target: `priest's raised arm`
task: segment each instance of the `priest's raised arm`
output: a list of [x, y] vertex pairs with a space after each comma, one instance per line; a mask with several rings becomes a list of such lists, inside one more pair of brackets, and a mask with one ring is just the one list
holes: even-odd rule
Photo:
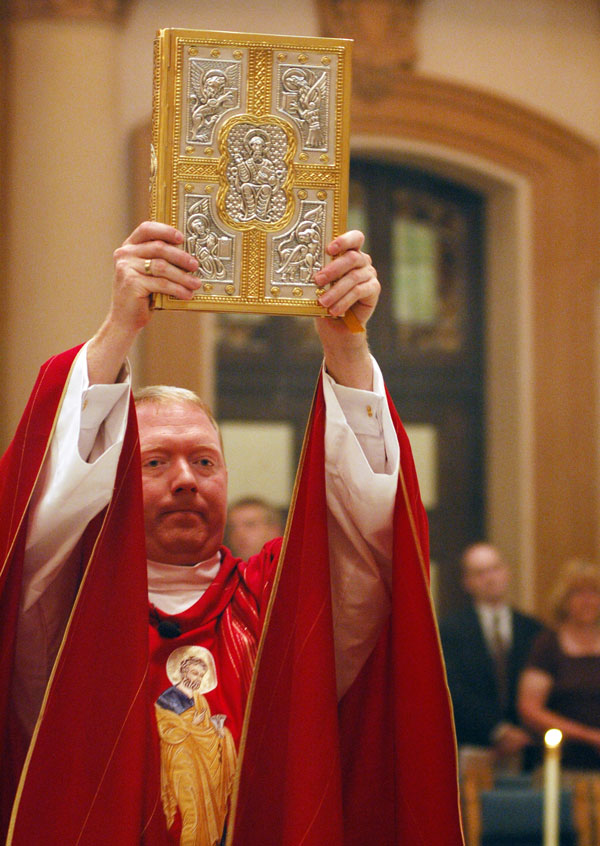
[[[404, 843], [460, 844], [461, 840], [450, 708], [428, 591], [426, 525], [407, 439], [386, 395], [380, 370], [369, 353], [366, 332], [351, 332], [342, 320], [315, 319], [324, 354], [324, 366], [286, 538], [273, 541], [246, 563], [222, 547], [227, 473], [215, 421], [197, 396], [178, 389], [150, 390], [139, 399], [137, 418], [129, 403], [128, 350], [152, 315], [149, 296], [158, 291], [189, 299], [198, 286], [197, 261], [182, 251], [183, 235], [165, 224], [145, 222], [116, 251], [112, 303], [105, 321], [87, 345], [54, 358], [43, 368], [19, 432], [4, 461], [5, 557], [0, 576], [3, 629], [7, 735], [3, 828], [19, 846], [55, 830], [63, 839], [91, 843], [102, 837], [126, 844], [210, 843], [227, 826], [232, 846], [246, 844], [260, 832], [261, 842], [287, 846], [301, 842], [341, 844], [352, 830], [355, 844], [402, 835]], [[351, 310], [364, 328], [379, 298], [380, 285], [360, 232], [339, 235], [327, 248], [332, 260], [315, 277], [320, 287], [333, 283], [319, 299], [333, 318]], [[368, 814], [353, 794], [369, 792]], [[171, 741], [184, 731], [189, 738], [181, 747]], [[380, 789], [392, 772], [396, 788]], [[362, 740], [352, 751], [358, 719]], [[399, 815], [394, 806], [400, 799], [407, 811]], [[429, 802], [441, 811], [432, 818]]]

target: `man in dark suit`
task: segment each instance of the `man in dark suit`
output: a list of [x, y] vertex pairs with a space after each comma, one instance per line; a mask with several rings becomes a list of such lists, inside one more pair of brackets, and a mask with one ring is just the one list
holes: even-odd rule
[[530, 735], [519, 725], [516, 709], [516, 691], [520, 672], [526, 662], [533, 640], [541, 627], [541, 622], [510, 607], [508, 600], [510, 569], [497, 549], [488, 543], [475, 543], [464, 551], [462, 561], [463, 585], [471, 600], [464, 609], [448, 616], [439, 626], [454, 710], [458, 746], [488, 747], [494, 751], [498, 763], [517, 760], [532, 742]]

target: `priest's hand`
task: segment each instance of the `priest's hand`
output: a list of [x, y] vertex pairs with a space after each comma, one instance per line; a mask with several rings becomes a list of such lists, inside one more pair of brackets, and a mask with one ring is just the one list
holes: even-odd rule
[[191, 299], [195, 290], [201, 285], [200, 279], [192, 274], [198, 269], [198, 260], [181, 249], [184, 239], [182, 233], [167, 224], [147, 221], [139, 225], [134, 231], [114, 253], [115, 270], [113, 288], [113, 300], [111, 308], [111, 319], [124, 328], [136, 332], [148, 323], [151, 315], [150, 294], [162, 293], [181, 299]]
[[[372, 389], [372, 365], [367, 345], [366, 332], [355, 330], [365, 327], [377, 304], [381, 287], [369, 255], [361, 251], [365, 236], [355, 229], [335, 238], [327, 248], [332, 260], [315, 275], [314, 281], [320, 288], [330, 284], [329, 288], [319, 299], [320, 304], [327, 308], [330, 318], [317, 318], [316, 327], [323, 346], [327, 370], [339, 384], [367, 390]], [[354, 330], [349, 323], [340, 319], [351, 311], [356, 326]]]
[[147, 221], [139, 225], [114, 253], [114, 273], [111, 308], [104, 322], [88, 346], [88, 368], [90, 383], [110, 383], [116, 381], [129, 350], [139, 332], [149, 321], [152, 313], [150, 306], [151, 294], [164, 293], [182, 299], [191, 299], [195, 290], [201, 285], [201, 281], [193, 274], [198, 267], [198, 261], [181, 249], [184, 239], [182, 234], [174, 228], [165, 224]]

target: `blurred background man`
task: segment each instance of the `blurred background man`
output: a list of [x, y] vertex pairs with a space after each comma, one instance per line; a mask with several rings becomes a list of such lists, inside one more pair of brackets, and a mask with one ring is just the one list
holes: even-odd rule
[[510, 568], [497, 548], [487, 543], [477, 543], [465, 548], [462, 559], [462, 576], [464, 589], [471, 599], [465, 608], [446, 617], [440, 625], [440, 630], [454, 712], [459, 747], [484, 747], [490, 749], [497, 764], [512, 769], [530, 765], [532, 737], [519, 725], [516, 709], [516, 692], [519, 675], [527, 660], [532, 643], [541, 626], [539, 621], [518, 611], [509, 604]]
[[244, 497], [233, 502], [229, 507], [226, 531], [226, 542], [233, 554], [246, 560], [251, 556], [258, 553], [266, 542], [283, 534], [284, 522], [280, 511], [265, 500], [258, 497]]

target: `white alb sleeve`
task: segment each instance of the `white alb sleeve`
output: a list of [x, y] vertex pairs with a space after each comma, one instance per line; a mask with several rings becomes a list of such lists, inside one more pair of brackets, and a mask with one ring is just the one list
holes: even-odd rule
[[325, 461], [335, 650], [338, 697], [344, 696], [374, 647], [391, 607], [391, 565], [393, 534], [392, 524], [399, 465], [399, 446], [386, 399], [383, 378], [377, 363], [373, 358], [373, 391], [361, 391], [338, 385], [324, 372], [324, 388], [326, 408]]
[[51, 443], [32, 497], [25, 555], [23, 611], [33, 605], [56, 576], [59, 569], [69, 558], [88, 524], [108, 503], [112, 493], [126, 426], [129, 398], [129, 377], [124, 383], [89, 386], [87, 367], [87, 344], [79, 353], [74, 363]]
[[109, 502], [113, 488], [126, 425], [129, 399], [129, 383], [89, 386], [87, 368], [87, 347], [83, 347], [75, 360], [49, 448], [31, 502], [24, 563], [24, 579], [16, 642], [15, 665], [11, 696], [23, 727], [31, 735], [34, 729], [46, 686], [78, 586], [80, 540], [87, 525]]

